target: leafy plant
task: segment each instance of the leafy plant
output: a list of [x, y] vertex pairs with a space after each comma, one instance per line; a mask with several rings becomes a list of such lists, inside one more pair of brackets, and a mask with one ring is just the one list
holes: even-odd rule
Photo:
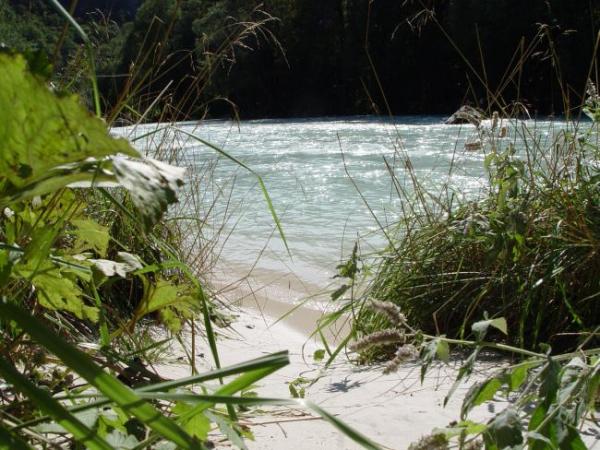
[[[404, 322], [395, 322], [396, 327], [388, 330], [375, 332], [354, 343], [353, 349], [362, 353], [369, 347], [397, 342], [395, 357], [388, 362], [384, 371], [396, 371], [400, 366], [401, 362], [418, 356], [421, 363], [421, 380], [425, 377], [427, 370], [435, 359], [448, 363], [451, 345], [472, 348], [472, 353], [465, 358], [444, 401], [444, 406], [461, 383], [465, 383], [474, 372], [479, 354], [486, 348], [522, 357], [522, 361], [512, 365], [508, 364], [473, 384], [463, 399], [459, 421], [445, 428], [433, 430], [432, 435], [411, 446], [412, 450], [433, 448], [448, 449], [454, 441], [461, 448], [470, 449], [484, 447], [489, 450], [530, 448], [539, 450], [562, 449], [586, 449], [580, 433], [582, 425], [595, 414], [600, 390], [600, 349], [596, 348], [552, 356], [548, 353], [539, 353], [486, 340], [489, 330], [494, 329], [506, 335], [508, 331], [506, 322], [502, 317], [475, 322], [472, 326], [472, 332], [476, 339], [472, 341], [450, 339], [443, 336], [432, 336], [413, 329]], [[469, 414], [475, 407], [495, 401], [498, 395], [508, 399], [508, 405], [483, 423], [469, 419]], [[399, 312], [392, 303], [379, 302], [370, 305], [375, 313], [385, 315], [388, 319], [397, 318]], [[383, 339], [388, 336], [396, 335], [395, 339]], [[406, 333], [399, 334], [400, 329], [405, 329]]]
[[[0, 57], [3, 72], [0, 78], [0, 114], [4, 114], [0, 158], [0, 204], [3, 208], [0, 225], [0, 350], [1, 354], [0, 447], [28, 449], [36, 446], [79, 445], [94, 449], [163, 447], [189, 449], [208, 449], [208, 432], [216, 425], [236, 445], [242, 449], [244, 432], [238, 425], [233, 405], [299, 405], [312, 410], [364, 447], [377, 450], [378, 446], [309, 401], [271, 399], [240, 395], [256, 383], [290, 362], [286, 351], [221, 369], [211, 318], [211, 306], [200, 282], [158, 233], [166, 206], [176, 201], [176, 190], [183, 180], [183, 170], [159, 161], [141, 158], [126, 140], [111, 137], [102, 121], [88, 113], [74, 97], [50, 91], [41, 73], [34, 73], [23, 56], [3, 53]], [[153, 347], [153, 343], [128, 355], [119, 353], [127, 341], [123, 338], [147, 317], [156, 314], [174, 333], [197, 314], [201, 314], [217, 370], [179, 380], [164, 380], [146, 369], [139, 355]], [[143, 244], [154, 247], [153, 261], [137, 254], [121, 242], [97, 207], [120, 210]], [[126, 315], [114, 308], [117, 301], [132, 303]], [[124, 296], [118, 284], [125, 281], [134, 295]], [[214, 390], [204, 383], [217, 379], [221, 384]], [[226, 415], [216, 405], [226, 405]]]

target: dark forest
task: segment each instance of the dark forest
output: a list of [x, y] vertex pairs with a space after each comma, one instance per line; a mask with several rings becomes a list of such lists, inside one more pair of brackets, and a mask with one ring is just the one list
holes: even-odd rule
[[[242, 118], [375, 114], [449, 114], [465, 103], [489, 110], [518, 104], [532, 115], [562, 114], [578, 109], [590, 70], [600, 19], [600, 3], [592, 0], [503, 0], [499, 1], [457, 0], [402, 1], [392, 0], [266, 0], [262, 2], [234, 0], [90, 0], [77, 2], [63, 1], [65, 7], [75, 13], [93, 39], [98, 59], [98, 71], [106, 112], [125, 95], [135, 99], [140, 110], [148, 107], [168, 84], [174, 118], [222, 117], [237, 114]], [[81, 61], [74, 61], [74, 49], [81, 44], [72, 30], [64, 28], [64, 21], [48, 3], [36, 0], [0, 2], [0, 30], [3, 43], [12, 49], [40, 49], [51, 57], [64, 81], [76, 86]]]

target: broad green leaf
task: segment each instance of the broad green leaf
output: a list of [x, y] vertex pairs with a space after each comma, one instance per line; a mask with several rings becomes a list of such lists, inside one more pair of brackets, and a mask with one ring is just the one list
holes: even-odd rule
[[587, 447], [581, 438], [579, 431], [575, 427], [570, 424], [564, 424], [564, 432], [559, 436], [559, 440], [558, 445], [560, 449], [579, 450], [586, 450]]
[[475, 362], [479, 353], [480, 348], [476, 348], [469, 356], [464, 363], [459, 369], [457, 376], [455, 380], [444, 399], [443, 405], [446, 406], [451, 397], [454, 393], [465, 377], [469, 377], [473, 371]]
[[533, 432], [526, 432], [525, 435], [528, 441], [531, 449], [536, 448], [544, 449], [557, 450], [556, 447], [549, 438], [539, 433]]
[[178, 303], [188, 303], [192, 301], [192, 297], [186, 295], [182, 295], [177, 287], [171, 283], [164, 280], [159, 280], [153, 288], [151, 293], [147, 302], [140, 303], [140, 308], [137, 314], [139, 317]]
[[7, 249], [8, 250], [0, 250], [0, 287], [4, 286], [8, 280], [10, 276], [14, 262], [13, 258], [11, 258], [11, 251]]
[[549, 425], [540, 430], [536, 431], [545, 418], [548, 412], [548, 406], [541, 402], [533, 411], [529, 420], [528, 428], [528, 432], [531, 437], [529, 440], [529, 448], [532, 450], [547, 450], [547, 441], [552, 442], [549, 436]]
[[188, 432], [188, 434], [201, 440], [202, 441], [206, 439], [211, 428], [210, 420], [202, 413], [200, 413], [187, 420], [183, 425], [184, 430]]
[[542, 382], [539, 389], [539, 395], [542, 403], [547, 406], [551, 405], [556, 399], [560, 385], [561, 367], [559, 363], [550, 357], [547, 365], [542, 372], [540, 376]]
[[72, 281], [68, 278], [62, 275], [60, 269], [49, 262], [46, 262], [34, 272], [29, 268], [25, 266], [19, 269], [19, 274], [26, 278], [32, 276], [31, 281], [37, 292], [37, 297], [40, 304], [46, 308], [54, 310], [59, 310], [71, 312], [77, 317], [95, 322], [98, 320], [98, 308], [86, 305], [81, 297], [82, 293], [79, 287]]
[[178, 333], [182, 328], [182, 324], [180, 319], [176, 313], [170, 308], [164, 308], [159, 311], [159, 316], [162, 323], [166, 325], [169, 330], [174, 333]]
[[58, 234], [59, 230], [59, 226], [52, 226], [50, 227], [39, 227], [35, 229], [30, 242], [25, 249], [23, 258], [34, 271], [47, 259], [50, 253], [52, 245]]
[[77, 238], [75, 245], [75, 251], [80, 252], [84, 250], [94, 250], [102, 257], [106, 255], [110, 237], [109, 234], [109, 229], [90, 219], [77, 219], [70, 222], [75, 228], [74, 233]]
[[526, 381], [529, 367], [525, 366], [518, 366], [508, 372], [506, 376], [508, 385], [511, 391], [515, 391]]
[[495, 394], [502, 385], [503, 384], [501, 380], [497, 378], [492, 378], [482, 382], [474, 384], [469, 390], [464, 398], [461, 410], [461, 418], [464, 420], [469, 412], [472, 408], [492, 399]]
[[17, 188], [24, 186], [50, 169], [67, 163], [80, 162], [89, 157], [101, 157], [120, 153], [136, 156], [137, 153], [126, 140], [112, 138], [108, 133], [105, 123], [91, 115], [80, 103], [76, 96], [58, 96], [47, 87], [43, 80], [31, 74], [23, 57], [18, 55], [0, 54], [0, 145], [0, 181], [4, 178]]
[[491, 450], [500, 450], [510, 448], [521, 448], [524, 442], [522, 432], [522, 427], [520, 419], [516, 411], [511, 406], [495, 416], [489, 424], [484, 434], [484, 438], [486, 445], [486, 449]]
[[447, 342], [441, 339], [440, 338], [437, 342], [436, 354], [438, 358], [442, 361], [447, 363], [449, 360], [450, 350], [449, 346]]
[[421, 383], [423, 383], [427, 370], [430, 365], [438, 354], [438, 348], [441, 341], [439, 338], [436, 338], [427, 343], [427, 345], [423, 346], [420, 356], [421, 362]]
[[[202, 412], [194, 415], [182, 422], [183, 429], [191, 435], [202, 441], [206, 440], [211, 427], [210, 421], [206, 415]], [[178, 402], [172, 409], [172, 413], [180, 415], [186, 413], [193, 407], [183, 402]]]

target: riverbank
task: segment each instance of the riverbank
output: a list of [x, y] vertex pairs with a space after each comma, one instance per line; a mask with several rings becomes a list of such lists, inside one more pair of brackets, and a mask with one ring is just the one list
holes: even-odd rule
[[[404, 364], [395, 374], [382, 375], [381, 366], [362, 367], [354, 365], [342, 354], [333, 365], [325, 369], [322, 362], [315, 361], [312, 354], [323, 347], [313, 338], [309, 338], [311, 328], [301, 329], [301, 324], [310, 324], [313, 312], [304, 308], [297, 308], [294, 321], [279, 319], [270, 308], [274, 304], [266, 302], [261, 310], [246, 306], [235, 308], [237, 319], [228, 329], [221, 330], [218, 342], [221, 362], [225, 366], [285, 349], [289, 350], [291, 363], [268, 378], [253, 390], [262, 397], [290, 398], [289, 384], [300, 379], [306, 382], [297, 384], [297, 389], [306, 388], [305, 396], [385, 448], [404, 449], [436, 428], [444, 427], [459, 418], [461, 401], [470, 383], [461, 385], [444, 409], [443, 401], [455, 378], [459, 365], [459, 360], [447, 365], [436, 365], [428, 374], [423, 384], [420, 383], [420, 367], [416, 362]], [[361, 448], [330, 425], [305, 409], [284, 407], [267, 407], [250, 411], [241, 416], [240, 421], [253, 433], [255, 440], [246, 443], [250, 450], [293, 449], [356, 449]], [[155, 367], [163, 377], [174, 378], [189, 375], [189, 366], [181, 363], [184, 350], [174, 347], [170, 353], [171, 360]], [[197, 339], [195, 351], [199, 371], [210, 370], [213, 366], [207, 342]], [[220, 440], [219, 431], [213, 430], [211, 437], [218, 448], [231, 448], [231, 443]], [[486, 409], [476, 410], [473, 417], [481, 418], [492, 415]], [[189, 332], [184, 332], [183, 343], [191, 349], [191, 337]], [[480, 371], [490, 370], [495, 364], [481, 365]]]

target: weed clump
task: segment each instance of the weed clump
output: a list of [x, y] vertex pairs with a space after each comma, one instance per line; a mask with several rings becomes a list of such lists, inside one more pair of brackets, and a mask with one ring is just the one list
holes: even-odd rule
[[[505, 317], [513, 333], [507, 338], [514, 344], [533, 349], [541, 343], [547, 343], [557, 350], [574, 349], [583, 339], [593, 339], [599, 315], [600, 274], [600, 150], [598, 146], [597, 124], [570, 124], [545, 147], [536, 141], [527, 125], [521, 122], [517, 131], [523, 135], [524, 149], [517, 149], [512, 143], [502, 147], [495, 141], [484, 161], [489, 183], [488, 188], [478, 200], [465, 202], [457, 206], [443, 205], [435, 214], [425, 205], [420, 209], [427, 212], [404, 220], [397, 231], [395, 242], [383, 255], [367, 295], [399, 305], [410, 324], [428, 333], [464, 338], [470, 333], [467, 324], [480, 317]], [[386, 327], [388, 320], [363, 307], [356, 323], [361, 332], [367, 334]]]

